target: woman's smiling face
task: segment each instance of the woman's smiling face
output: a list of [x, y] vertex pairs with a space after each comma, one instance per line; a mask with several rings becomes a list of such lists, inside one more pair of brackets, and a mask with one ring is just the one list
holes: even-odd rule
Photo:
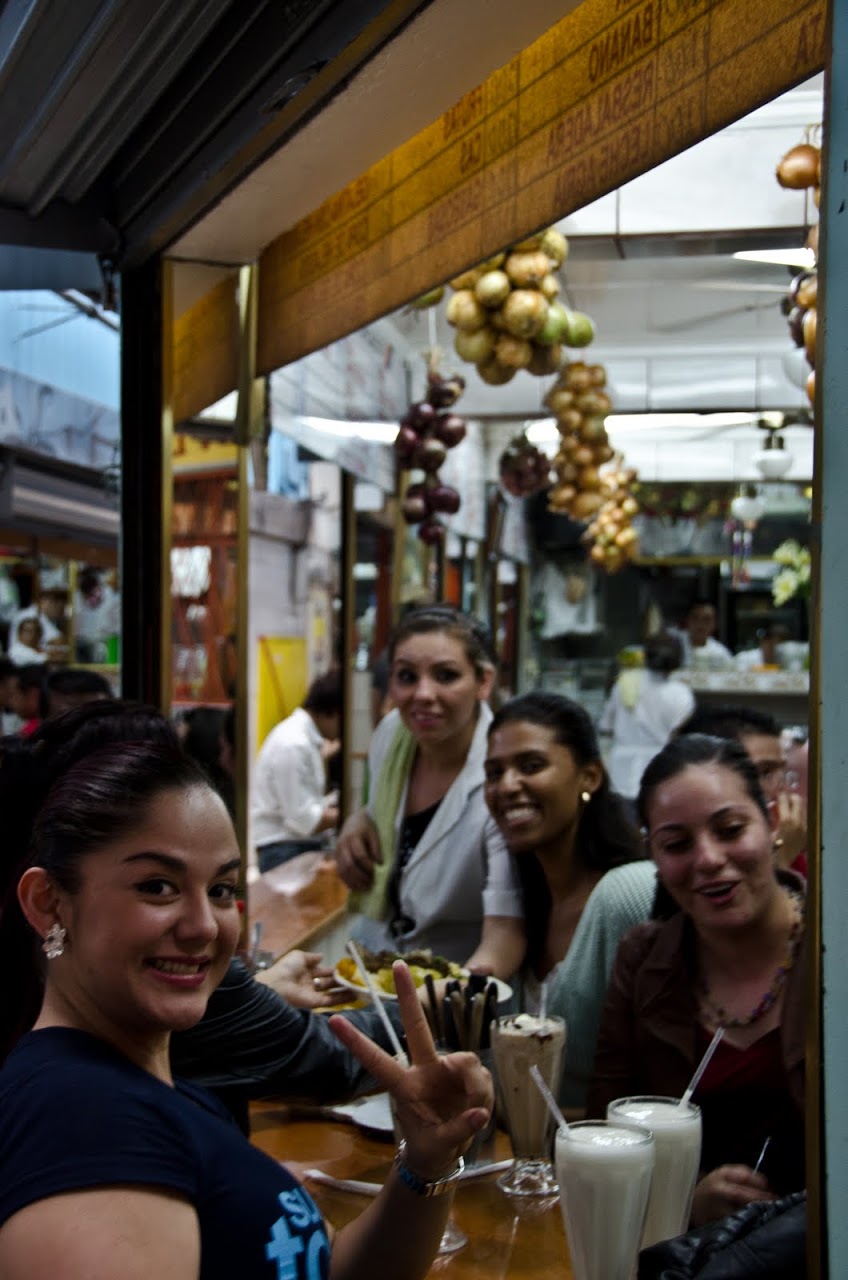
[[689, 766], [656, 787], [647, 805], [648, 843], [662, 881], [679, 906], [700, 929], [743, 927], [761, 915], [776, 890], [773, 832], [765, 815], [748, 793], [742, 778], [731, 768], [712, 762]]
[[434, 631], [408, 636], [397, 645], [390, 674], [390, 693], [404, 724], [420, 742], [434, 743], [447, 741], [466, 732], [475, 720], [479, 701], [488, 699], [494, 674], [490, 668], [480, 675], [470, 660], [460, 639], [448, 633]]
[[557, 741], [552, 729], [527, 721], [506, 721], [490, 734], [485, 769], [485, 798], [490, 811], [512, 852], [534, 851], [551, 843], [576, 828], [583, 804], [581, 792], [596, 790], [602, 776], [600, 763], [580, 766], [571, 750]]
[[79, 891], [71, 895], [57, 891], [63, 923], [68, 927], [64, 954], [49, 971], [68, 1006], [84, 1012], [93, 1025], [140, 1037], [192, 1026], [202, 1017], [208, 998], [223, 976], [238, 940], [239, 920], [236, 904], [240, 856], [231, 821], [220, 798], [209, 787], [199, 786], [162, 791], [151, 799], [131, 831], [108, 842], [81, 860]]

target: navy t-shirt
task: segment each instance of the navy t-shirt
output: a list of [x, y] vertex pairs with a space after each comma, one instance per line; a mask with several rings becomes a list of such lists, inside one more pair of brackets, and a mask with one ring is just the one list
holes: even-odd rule
[[177, 1080], [173, 1089], [149, 1074], [106, 1044], [79, 1030], [49, 1028], [30, 1033], [19, 1042], [0, 1073], [0, 1225], [25, 1206], [60, 1193], [118, 1184], [166, 1188], [190, 1201], [199, 1217], [202, 1280], [324, 1280], [329, 1270], [329, 1245], [320, 1213], [311, 1198], [286, 1169], [247, 1142], [221, 1104], [203, 1089]]

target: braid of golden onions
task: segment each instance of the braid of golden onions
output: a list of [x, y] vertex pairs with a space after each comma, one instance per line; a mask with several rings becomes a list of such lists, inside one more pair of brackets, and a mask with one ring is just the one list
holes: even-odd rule
[[616, 454], [609, 442], [604, 420], [612, 407], [606, 390], [606, 371], [602, 365], [575, 361], [565, 366], [543, 401], [556, 418], [561, 442], [552, 463], [557, 479], [549, 494], [548, 509], [589, 524], [582, 541], [588, 546], [590, 561], [608, 572], [617, 572], [638, 553], [638, 537], [631, 521], [640, 508], [632, 494], [637, 472], [624, 467], [622, 455]]
[[553, 227], [517, 243], [451, 280], [445, 313], [447, 321], [456, 331], [454, 348], [462, 360], [474, 364], [482, 380], [491, 385], [504, 385], [522, 369], [536, 376], [547, 376], [558, 371], [562, 361], [563, 346], [584, 347], [593, 340], [595, 329], [589, 316], [566, 307], [559, 298], [561, 288], [557, 273], [568, 255], [568, 240]]

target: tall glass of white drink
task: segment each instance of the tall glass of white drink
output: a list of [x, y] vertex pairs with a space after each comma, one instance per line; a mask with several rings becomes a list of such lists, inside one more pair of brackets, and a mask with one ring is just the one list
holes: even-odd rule
[[700, 1161], [702, 1128], [700, 1108], [690, 1102], [681, 1108], [677, 1099], [657, 1096], [635, 1096], [618, 1099], [609, 1104], [606, 1118], [618, 1124], [633, 1124], [650, 1129], [654, 1134], [656, 1157], [654, 1176], [642, 1241], [642, 1248], [681, 1234], [687, 1230]]
[[562, 1067], [566, 1031], [564, 1020], [557, 1016], [534, 1015], [522, 1013], [498, 1018], [492, 1027], [492, 1047], [498, 1095], [516, 1159], [514, 1165], [498, 1182], [508, 1194], [520, 1196], [555, 1196], [558, 1188], [550, 1159], [551, 1140], [554, 1124], [547, 1106], [530, 1074], [531, 1066], [536, 1065], [554, 1095], [558, 1092]]
[[631, 1280], [635, 1268], [650, 1190], [654, 1159], [654, 1139], [649, 1131], [630, 1124], [618, 1126], [609, 1121], [582, 1121], [557, 1131], [555, 1150], [556, 1168], [560, 1189], [560, 1201], [569, 1248], [573, 1280]]

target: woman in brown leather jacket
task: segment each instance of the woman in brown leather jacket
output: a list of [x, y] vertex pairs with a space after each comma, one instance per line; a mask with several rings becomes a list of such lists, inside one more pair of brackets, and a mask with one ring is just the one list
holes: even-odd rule
[[604, 1011], [589, 1098], [589, 1115], [602, 1115], [612, 1098], [633, 1094], [681, 1095], [717, 1026], [724, 1027], [724, 1036], [694, 1096], [703, 1114], [702, 1177], [696, 1190], [692, 1219], [696, 1223], [723, 1217], [745, 1204], [799, 1189], [804, 1185], [803, 1141], [804, 1048], [803, 1005], [803, 880], [789, 872], [776, 872], [774, 824], [749, 758], [738, 744], [698, 734], [675, 739], [649, 764], [642, 781], [638, 807], [659, 879], [678, 909], [670, 919], [636, 926], [619, 946]]

